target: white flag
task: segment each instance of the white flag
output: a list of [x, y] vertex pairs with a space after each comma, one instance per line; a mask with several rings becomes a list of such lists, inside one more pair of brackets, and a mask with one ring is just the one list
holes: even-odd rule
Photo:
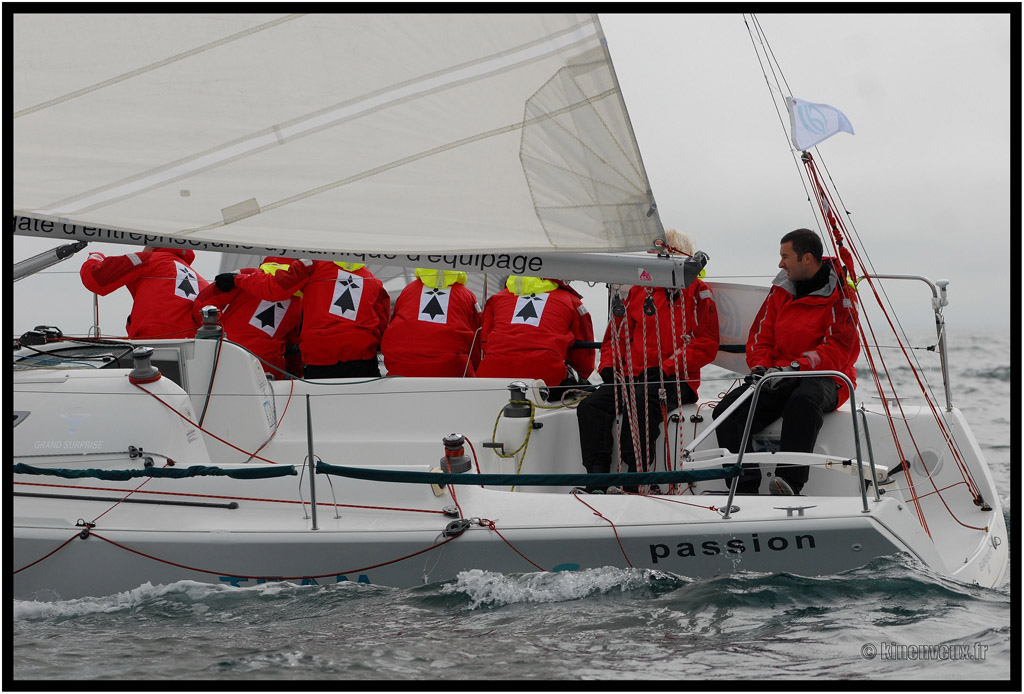
[[839, 110], [829, 105], [808, 102], [790, 96], [787, 101], [791, 125], [791, 138], [794, 145], [797, 149], [803, 151], [812, 147], [840, 131], [855, 134], [852, 125], [847, 117]]

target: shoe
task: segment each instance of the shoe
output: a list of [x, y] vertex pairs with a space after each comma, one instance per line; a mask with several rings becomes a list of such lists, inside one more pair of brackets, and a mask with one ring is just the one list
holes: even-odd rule
[[656, 484], [650, 486], [649, 494], [654, 495], [658, 495], [662, 494], [660, 486]]
[[609, 494], [620, 494], [624, 493], [622, 489], [616, 486], [609, 486], [604, 493]]
[[776, 476], [769, 481], [769, 486], [770, 494], [773, 495], [792, 496], [796, 494], [793, 489], [787, 481], [781, 478]]

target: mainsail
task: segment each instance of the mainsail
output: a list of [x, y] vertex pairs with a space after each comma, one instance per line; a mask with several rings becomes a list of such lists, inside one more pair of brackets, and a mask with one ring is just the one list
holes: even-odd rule
[[585, 14], [439, 15], [156, 15], [136, 14], [15, 14], [14, 90], [15, 232], [42, 236], [55, 226], [87, 240], [178, 243], [197, 248], [280, 252], [453, 255], [644, 250], [664, 234], [597, 17]]

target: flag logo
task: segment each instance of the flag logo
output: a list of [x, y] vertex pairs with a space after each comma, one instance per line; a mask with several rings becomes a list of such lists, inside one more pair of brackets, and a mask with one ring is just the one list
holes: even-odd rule
[[189, 300], [193, 302], [198, 293], [198, 278], [195, 272], [185, 265], [174, 261], [176, 268], [175, 288], [174, 289], [175, 295]]
[[254, 312], [253, 316], [249, 321], [251, 325], [265, 332], [268, 336], [273, 337], [281, 323], [288, 308], [291, 300], [276, 301], [261, 301]]
[[450, 289], [429, 288], [424, 286], [421, 291], [418, 320], [432, 323], [447, 324], [448, 309], [450, 294]]
[[329, 312], [342, 318], [355, 321], [357, 315], [361, 299], [363, 284], [362, 277], [339, 269], [335, 285]]
[[516, 303], [511, 320], [511, 324], [525, 324], [535, 326], [539, 326], [544, 309], [550, 293], [545, 292], [540, 294], [531, 294], [519, 296]]
[[791, 133], [791, 139], [795, 147], [799, 150], [804, 151], [818, 144], [829, 137], [839, 132], [855, 133], [847, 116], [831, 105], [808, 102], [790, 96], [786, 101], [790, 117]]

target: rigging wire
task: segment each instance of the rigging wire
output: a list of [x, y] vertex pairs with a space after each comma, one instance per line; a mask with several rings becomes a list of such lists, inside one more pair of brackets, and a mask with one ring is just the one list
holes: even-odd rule
[[[960, 453], [960, 446], [950, 427], [936, 410], [934, 389], [928, 381], [917, 355], [907, 351], [906, 346], [910, 341], [902, 324], [896, 316], [891, 299], [883, 287], [877, 287], [871, 276], [877, 274], [860, 238], [853, 223], [852, 216], [840, 197], [831, 173], [825, 168], [829, 186], [818, 176], [813, 160], [808, 153], [803, 159], [805, 172], [798, 171], [821, 237], [831, 241], [832, 249], [840, 256], [845, 252], [844, 264], [851, 265], [854, 256], [866, 277], [871, 293], [889, 324], [898, 344], [912, 371], [941, 432], [946, 439], [950, 450], [976, 504], [982, 502], [977, 485]], [[756, 15], [751, 14], [749, 20], [744, 21], [781, 126], [785, 135], [789, 138], [776, 97], [776, 92], [782, 99], [792, 92]], [[865, 339], [864, 325], [859, 325], [861, 341], [886, 413], [891, 415], [874, 360], [870, 343]], [[905, 418], [891, 375], [876, 344], [875, 350], [901, 414]], [[923, 527], [928, 530], [916, 492], [912, 499]], [[898, 436], [890, 416], [890, 428], [899, 456], [903, 456]], [[907, 431], [920, 460], [920, 450], [908, 424]], [[873, 340], [877, 340], [867, 315], [861, 312], [861, 316], [868, 325]], [[938, 491], [936, 491], [947, 511], [959, 522]], [[822, 224], [832, 222], [829, 234], [823, 233]], [[815, 187], [815, 201], [811, 201], [808, 185]], [[833, 191], [843, 207], [837, 207], [828, 187]], [[843, 249], [843, 232], [846, 232], [849, 249]], [[846, 229], [843, 218], [849, 220], [852, 234]], [[912, 486], [910, 469], [906, 473], [908, 481]], [[938, 324], [941, 307], [936, 307]], [[796, 157], [796, 150], [791, 146], [791, 155]], [[815, 146], [814, 152], [820, 159], [820, 154]]]

